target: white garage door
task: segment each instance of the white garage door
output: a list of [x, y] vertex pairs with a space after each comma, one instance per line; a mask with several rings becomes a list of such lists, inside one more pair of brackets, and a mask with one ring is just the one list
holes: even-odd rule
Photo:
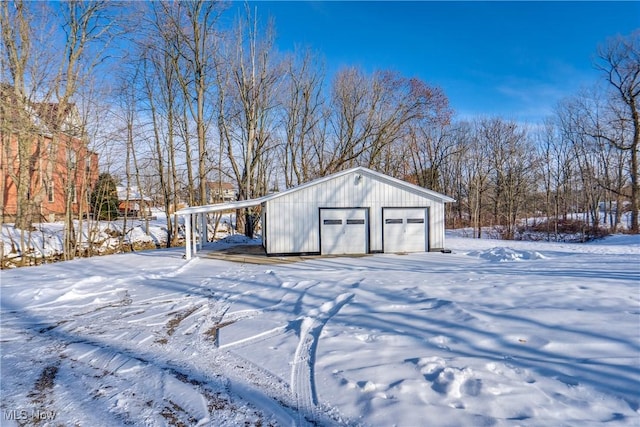
[[423, 252], [427, 250], [427, 239], [428, 233], [426, 208], [383, 208], [383, 248], [385, 253], [416, 252]]
[[320, 209], [321, 254], [362, 254], [367, 253], [368, 243], [368, 214], [367, 209]]

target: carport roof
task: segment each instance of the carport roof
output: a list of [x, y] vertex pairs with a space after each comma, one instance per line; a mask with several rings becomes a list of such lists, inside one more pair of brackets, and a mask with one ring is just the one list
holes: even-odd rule
[[228, 211], [245, 208], [256, 206], [270, 199], [270, 196], [266, 196], [259, 198], [246, 200], [231, 202], [217, 204], [188, 207], [175, 212], [178, 216], [202, 213], [208, 213]]

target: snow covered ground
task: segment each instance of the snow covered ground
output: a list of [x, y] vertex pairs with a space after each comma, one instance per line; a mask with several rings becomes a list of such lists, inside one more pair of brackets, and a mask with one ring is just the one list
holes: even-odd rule
[[639, 426], [640, 420], [640, 236], [614, 236], [600, 242], [580, 245], [467, 239], [448, 234], [447, 246], [454, 252], [313, 259], [298, 263], [263, 265], [240, 264], [202, 257], [185, 262], [181, 248], [99, 257], [0, 272], [1, 425], [146, 425], [203, 425], [528, 426], [595, 425]]

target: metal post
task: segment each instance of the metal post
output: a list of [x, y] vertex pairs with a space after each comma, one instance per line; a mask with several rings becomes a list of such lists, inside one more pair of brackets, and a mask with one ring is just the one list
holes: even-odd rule
[[186, 260], [190, 260], [192, 256], [191, 245], [191, 214], [189, 214], [184, 217], [185, 219], [185, 239]]
[[[197, 235], [196, 231], [197, 219], [197, 213], [196, 215], [196, 221], [193, 223], [191, 225], [194, 231], [192, 234], [193, 236], [192, 243], [192, 247], [193, 255], [195, 256], [197, 252]], [[190, 215], [190, 221], [194, 221], [193, 215]]]

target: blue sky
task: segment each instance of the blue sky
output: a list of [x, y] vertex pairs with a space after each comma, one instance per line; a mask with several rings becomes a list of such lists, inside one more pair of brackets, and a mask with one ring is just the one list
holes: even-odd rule
[[[518, 121], [539, 122], [560, 99], [594, 83], [599, 75], [592, 65], [598, 44], [617, 34], [628, 34], [640, 27], [640, 2], [460, 2], [324, 1], [260, 1], [249, 3], [257, 7], [259, 19], [264, 20], [269, 16], [275, 20], [278, 49], [291, 52], [295, 46], [310, 47], [324, 56], [328, 77], [342, 66], [357, 65], [368, 71], [387, 69], [399, 71], [407, 77], [418, 77], [429, 83], [443, 88], [458, 116], [498, 115]], [[234, 3], [240, 9], [244, 4]]]

